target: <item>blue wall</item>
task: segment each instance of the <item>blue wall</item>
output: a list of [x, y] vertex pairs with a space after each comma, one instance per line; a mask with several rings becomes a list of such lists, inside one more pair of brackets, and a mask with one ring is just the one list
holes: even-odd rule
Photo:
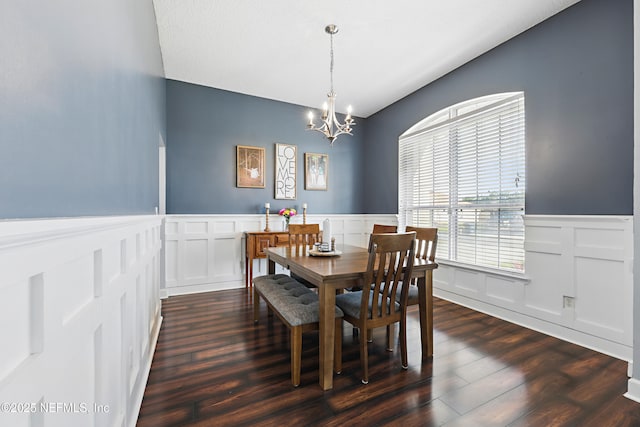
[[[301, 207], [302, 203], [308, 203], [309, 213], [363, 213], [363, 203], [361, 191], [364, 120], [357, 118], [353, 136], [340, 136], [331, 148], [321, 133], [305, 131], [308, 108], [296, 105], [175, 81], [167, 80], [167, 214], [264, 213], [264, 202], [270, 202], [272, 212], [285, 207]], [[266, 148], [266, 187], [262, 189], [236, 187], [236, 145], [258, 146]], [[291, 144], [297, 146], [297, 200], [274, 200], [275, 143]], [[304, 191], [304, 153], [325, 153], [329, 155], [328, 191]], [[323, 93], [319, 93], [319, 103], [323, 100]]]
[[[72, 5], [28, 0], [6, 4], [0, 15], [0, 151], [0, 218], [14, 218], [151, 213], [158, 202], [158, 145], [167, 125], [167, 212], [172, 213], [259, 213], [267, 200], [274, 209], [308, 203], [311, 213], [395, 213], [397, 209], [397, 139], [406, 129], [428, 115], [454, 103], [490, 93], [525, 90], [527, 114], [527, 214], [631, 214], [633, 165], [633, 83], [632, 0], [584, 0], [365, 120], [359, 118], [354, 137], [341, 137], [332, 149], [319, 134], [304, 131], [307, 108], [164, 79], [152, 3], [142, 0], [86, 1]], [[277, 141], [298, 146], [298, 198], [293, 202], [273, 200], [274, 145]], [[267, 180], [265, 189], [248, 189], [235, 187], [235, 145], [253, 145], [267, 148]], [[304, 191], [304, 152], [328, 153], [330, 158], [329, 192]]]
[[152, 1], [127, 0], [60, 2], [26, 0], [4, 2], [0, 17], [0, 218], [21, 218], [151, 213], [158, 204], [158, 148], [160, 135], [165, 133], [165, 85]]
[[368, 167], [365, 171], [365, 211], [371, 213], [397, 213], [397, 167], [389, 168], [388, 164], [397, 165], [397, 138], [415, 123], [435, 112], [461, 101], [493, 93], [524, 90], [526, 106], [526, 144], [527, 166], [526, 213], [531, 214], [610, 214], [631, 215], [633, 203], [633, 24], [632, 0], [583, 0], [570, 8], [368, 118], [365, 137], [367, 148], [362, 154]]

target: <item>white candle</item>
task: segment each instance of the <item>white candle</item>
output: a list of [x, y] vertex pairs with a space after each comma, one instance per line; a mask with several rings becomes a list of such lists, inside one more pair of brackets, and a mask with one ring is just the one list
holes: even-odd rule
[[307, 203], [303, 203], [302, 206], [303, 209], [307, 209]]
[[270, 203], [268, 202], [266, 202], [265, 205], [264, 205], [266, 209], [270, 209]]
[[323, 222], [323, 233], [322, 237], [323, 243], [330, 243], [331, 241], [331, 227], [330, 220], [326, 218]]

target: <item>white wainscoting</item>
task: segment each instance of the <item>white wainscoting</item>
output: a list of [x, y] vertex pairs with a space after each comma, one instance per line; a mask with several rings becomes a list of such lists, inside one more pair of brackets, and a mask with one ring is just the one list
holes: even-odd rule
[[110, 217], [0, 221], [0, 329], [3, 334], [0, 355], [0, 401], [5, 405], [0, 413], [0, 426], [132, 426], [136, 423], [161, 321], [159, 292], [161, 256], [161, 216]]
[[[262, 231], [265, 227], [265, 215], [168, 215], [166, 221], [165, 235], [166, 243], [166, 288], [161, 291], [162, 296], [245, 287], [244, 275], [245, 249], [244, 231]], [[369, 235], [374, 223], [389, 224], [397, 224], [397, 215], [307, 215], [307, 223], [321, 223], [328, 217], [331, 222], [332, 234], [336, 239], [336, 245], [347, 244], [366, 247]], [[282, 218], [277, 215], [270, 215], [269, 224], [272, 231], [284, 230]], [[266, 260], [254, 260], [254, 276], [266, 274]], [[302, 223], [302, 215], [292, 218], [292, 223]]]
[[[434, 295], [504, 319], [602, 352], [624, 360], [632, 360], [632, 267], [633, 251], [632, 216], [543, 216], [527, 215], [525, 219], [526, 235], [525, 255], [526, 275], [517, 277], [476, 270], [442, 262], [434, 274]], [[259, 231], [265, 228], [264, 215], [168, 215], [166, 221], [166, 289], [162, 292], [163, 296], [244, 287], [244, 231]], [[365, 247], [374, 223], [397, 224], [396, 215], [309, 215], [307, 223], [321, 223], [327, 217], [332, 221], [332, 230], [338, 245], [345, 243]], [[266, 260], [254, 260], [254, 277], [266, 273]], [[270, 215], [271, 230], [282, 230], [281, 217]], [[301, 222], [301, 217], [297, 216], [292, 221]]]
[[525, 277], [517, 278], [441, 264], [434, 274], [434, 294], [460, 304], [613, 356], [628, 361], [632, 361], [633, 331], [633, 225], [631, 216], [549, 216], [525, 215]]

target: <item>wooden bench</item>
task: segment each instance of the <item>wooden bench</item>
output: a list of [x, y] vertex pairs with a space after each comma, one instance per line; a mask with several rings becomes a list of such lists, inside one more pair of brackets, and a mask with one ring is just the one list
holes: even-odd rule
[[[297, 387], [300, 383], [302, 343], [302, 333], [319, 329], [319, 302], [317, 294], [299, 282], [289, 276], [282, 274], [269, 275], [253, 278], [254, 300], [254, 324], [259, 322], [260, 298], [264, 299], [269, 309], [274, 312], [290, 330], [291, 378], [293, 385]], [[343, 311], [336, 307], [335, 316], [334, 371], [339, 374], [341, 370], [342, 324]]]

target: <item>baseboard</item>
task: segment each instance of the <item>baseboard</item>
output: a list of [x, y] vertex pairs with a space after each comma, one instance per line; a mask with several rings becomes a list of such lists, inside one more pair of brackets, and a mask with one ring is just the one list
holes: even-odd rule
[[244, 280], [236, 280], [238, 281], [233, 281], [214, 283], [209, 283], [194, 285], [178, 286], [164, 289], [167, 297], [173, 296], [190, 294], [223, 290], [236, 289], [245, 288]]
[[640, 403], [640, 380], [634, 378], [630, 378], [628, 381], [628, 389], [624, 396], [625, 397], [629, 399]]

